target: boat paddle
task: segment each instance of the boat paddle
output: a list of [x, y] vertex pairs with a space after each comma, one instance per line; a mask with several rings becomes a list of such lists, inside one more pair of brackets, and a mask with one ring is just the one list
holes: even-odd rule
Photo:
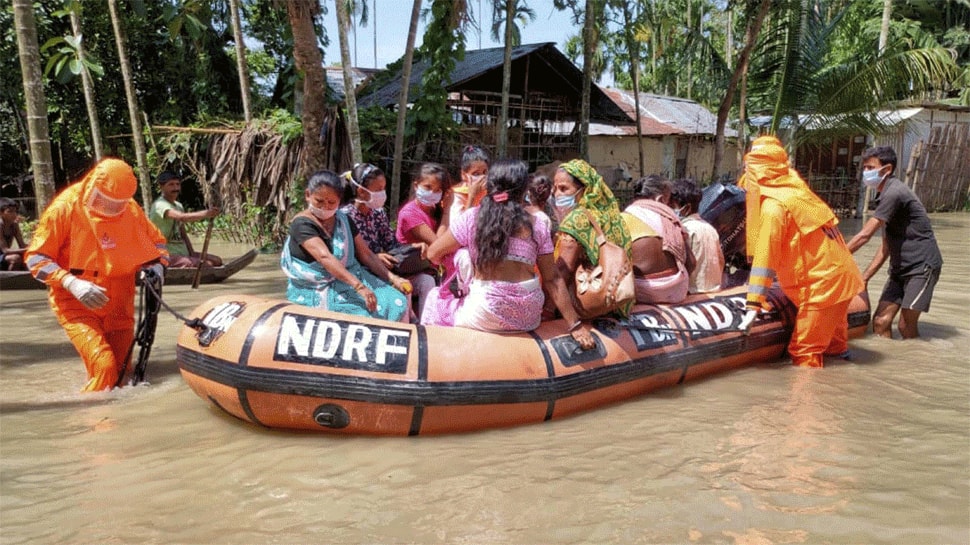
[[209, 243], [210, 241], [214, 223], [214, 217], [209, 217], [202, 250], [200, 254], [200, 260], [193, 279], [192, 285], [192, 289], [197, 289], [201, 279], [202, 270], [205, 265], [206, 261]]

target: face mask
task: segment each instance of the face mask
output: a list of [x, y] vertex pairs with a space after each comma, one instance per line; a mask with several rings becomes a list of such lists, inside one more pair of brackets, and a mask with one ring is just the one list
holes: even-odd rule
[[370, 192], [370, 199], [367, 201], [365, 201], [358, 199], [357, 202], [364, 204], [373, 209], [378, 209], [383, 207], [386, 201], [387, 196], [385, 191], [381, 191], [377, 192]]
[[334, 216], [337, 210], [336, 208], [332, 209], [328, 209], [318, 208], [312, 205], [308, 205], [308, 209], [312, 215], [319, 219], [323, 221], [328, 220]]
[[555, 197], [554, 203], [556, 208], [561, 210], [566, 211], [570, 210], [576, 206], [576, 198], [575, 193], [571, 195], [563, 195]]
[[97, 214], [106, 217], [114, 217], [119, 215], [126, 209], [129, 199], [114, 199], [102, 193], [97, 187], [93, 187], [86, 203], [88, 208]]
[[416, 198], [418, 202], [426, 206], [433, 206], [440, 202], [442, 198], [442, 192], [438, 191], [438, 192], [427, 190], [421, 187], [416, 187]]
[[880, 173], [880, 169], [874, 169], [872, 170], [867, 170], [863, 171], [862, 176], [862, 181], [865, 186], [871, 188], [876, 188], [880, 183], [884, 177]]

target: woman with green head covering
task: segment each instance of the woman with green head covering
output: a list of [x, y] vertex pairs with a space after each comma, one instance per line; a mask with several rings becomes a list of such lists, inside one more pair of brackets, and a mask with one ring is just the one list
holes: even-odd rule
[[[599, 262], [599, 246], [596, 242], [597, 234], [585, 211], [590, 212], [603, 231], [608, 240], [625, 249], [629, 257], [631, 245], [629, 234], [622, 219], [616, 198], [601, 176], [586, 161], [575, 159], [561, 165], [554, 176], [553, 193], [557, 214], [560, 218], [559, 233], [556, 250], [558, 268], [571, 290], [575, 288], [575, 275], [580, 263], [592, 267]], [[623, 315], [629, 314], [630, 306], [620, 309]]]

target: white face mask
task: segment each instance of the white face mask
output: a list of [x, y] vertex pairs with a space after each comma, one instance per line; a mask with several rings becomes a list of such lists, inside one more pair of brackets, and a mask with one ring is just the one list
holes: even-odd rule
[[426, 206], [433, 206], [440, 202], [442, 198], [442, 192], [440, 191], [436, 192], [425, 189], [421, 187], [417, 187], [415, 192], [418, 202]]
[[328, 220], [334, 216], [337, 210], [336, 208], [332, 209], [328, 209], [318, 208], [312, 205], [313, 204], [308, 204], [308, 209], [312, 215], [319, 219], [323, 221]]
[[884, 177], [880, 174], [881, 168], [879, 169], [865, 170], [862, 174], [862, 179], [863, 183], [866, 187], [875, 188], [881, 183]]
[[373, 209], [378, 209], [383, 207], [386, 202], [387, 196], [386, 191], [372, 192], [364, 188], [366, 191], [370, 192], [370, 199], [366, 201], [365, 200], [357, 199], [357, 202], [368, 206]]

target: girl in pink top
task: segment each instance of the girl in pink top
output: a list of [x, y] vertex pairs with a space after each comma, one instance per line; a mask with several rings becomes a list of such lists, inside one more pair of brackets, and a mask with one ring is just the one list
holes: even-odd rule
[[[429, 297], [421, 323], [433, 325], [452, 325], [490, 331], [529, 331], [538, 327], [545, 298], [542, 283], [546, 286], [568, 324], [574, 324], [570, 331], [578, 328], [579, 318], [571, 302], [565, 283], [556, 271], [553, 259], [553, 247], [548, 225], [528, 213], [523, 206], [528, 182], [528, 170], [524, 161], [502, 160], [491, 166], [486, 186], [486, 194], [479, 207], [471, 208], [454, 221], [448, 230], [429, 247], [428, 256], [433, 263], [461, 248], [467, 248], [474, 272], [467, 295], [453, 303], [447, 296], [448, 286], [439, 287]], [[536, 264], [540, 270], [542, 281], [535, 275]]]

